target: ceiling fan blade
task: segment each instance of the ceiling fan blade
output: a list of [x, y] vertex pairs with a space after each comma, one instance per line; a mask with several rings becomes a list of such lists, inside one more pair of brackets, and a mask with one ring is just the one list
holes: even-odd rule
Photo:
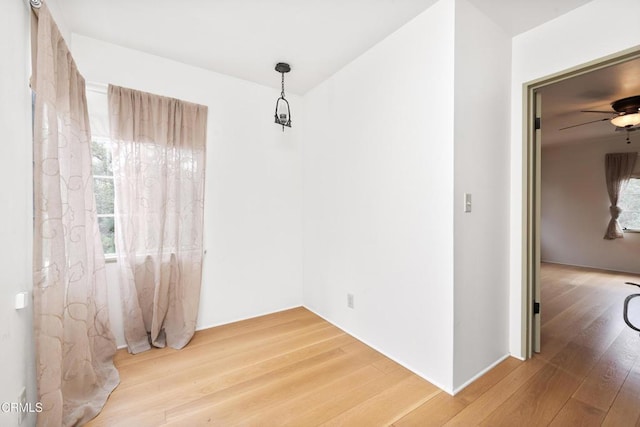
[[605, 121], [609, 121], [611, 119], [609, 118], [604, 118], [596, 120], [595, 120], [582, 123], [565, 127], [559, 129], [559, 130], [563, 130], [576, 127], [581, 126], [592, 123]]
[[586, 113], [602, 113], [612, 115], [612, 114], [616, 114], [615, 111], [611, 111], [593, 110], [582, 110], [579, 112]]

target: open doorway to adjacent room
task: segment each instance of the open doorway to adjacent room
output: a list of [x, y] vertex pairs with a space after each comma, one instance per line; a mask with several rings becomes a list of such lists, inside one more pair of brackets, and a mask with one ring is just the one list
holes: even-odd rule
[[[637, 333], [626, 326], [623, 320], [622, 308], [625, 297], [638, 291], [624, 283], [628, 281], [640, 282], [640, 233], [634, 231], [640, 214], [640, 194], [636, 196], [631, 185], [618, 204], [624, 212], [619, 219], [625, 229], [623, 239], [608, 240], [603, 238], [611, 215], [605, 175], [604, 156], [608, 153], [640, 152], [640, 124], [631, 125], [627, 128], [617, 127], [610, 120], [622, 114], [611, 106], [619, 100], [640, 95], [640, 51], [636, 50], [573, 69], [567, 72], [530, 83], [527, 88], [527, 134], [525, 150], [526, 197], [525, 201], [526, 229], [525, 233], [527, 330], [526, 346], [528, 355], [541, 358], [582, 379], [584, 384], [578, 390], [588, 394], [589, 386], [602, 381], [602, 371], [614, 365], [613, 379], [607, 385], [611, 392], [600, 395], [603, 400], [593, 406], [610, 404], [637, 358]], [[640, 174], [640, 159], [635, 172]], [[633, 114], [628, 108], [623, 114]]]

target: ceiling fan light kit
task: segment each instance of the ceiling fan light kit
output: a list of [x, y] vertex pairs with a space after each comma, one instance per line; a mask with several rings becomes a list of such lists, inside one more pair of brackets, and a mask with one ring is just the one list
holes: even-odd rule
[[630, 131], [634, 131], [639, 128], [634, 127], [640, 124], [640, 116], [639, 112], [640, 108], [640, 95], [620, 99], [615, 101], [611, 105], [614, 110], [619, 113], [619, 115], [611, 119], [611, 123], [617, 127], [626, 130], [626, 139], [627, 145], [631, 143], [629, 135]]
[[617, 115], [611, 118], [605, 118], [569, 126], [559, 129], [563, 130], [601, 121], [608, 121], [616, 127], [616, 130], [626, 131], [627, 135], [626, 139], [627, 143], [630, 143], [629, 132], [640, 129], [640, 95], [628, 97], [611, 102], [612, 112], [597, 110], [582, 110], [583, 113], [597, 113], [608, 114], [617, 113]]
[[628, 114], [623, 114], [613, 118], [610, 122], [614, 125], [618, 127], [625, 128], [635, 126], [640, 124], [640, 113], [632, 113]]
[[620, 115], [611, 119], [611, 123], [616, 126], [622, 128], [626, 128], [628, 129], [639, 124], [640, 124], [640, 116], [639, 112], [640, 108], [640, 95], [615, 100], [610, 106]]

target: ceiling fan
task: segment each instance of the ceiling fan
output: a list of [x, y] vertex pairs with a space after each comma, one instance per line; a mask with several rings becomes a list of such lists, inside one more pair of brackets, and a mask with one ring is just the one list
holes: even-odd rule
[[640, 95], [620, 99], [612, 102], [611, 105], [613, 111], [592, 110], [582, 110], [583, 113], [597, 113], [610, 115], [607, 117], [561, 128], [558, 130], [563, 130], [597, 122], [609, 121], [616, 127], [616, 131], [627, 131], [627, 143], [630, 143], [628, 133], [640, 129]]

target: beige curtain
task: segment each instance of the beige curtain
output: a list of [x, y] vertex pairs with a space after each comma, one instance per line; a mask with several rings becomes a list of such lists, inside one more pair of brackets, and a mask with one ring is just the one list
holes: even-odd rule
[[97, 415], [111, 392], [120, 381], [112, 360], [117, 347], [109, 325], [104, 260], [97, 222], [91, 167], [90, 139], [84, 82], [58, 29], [47, 8], [43, 5], [33, 28], [35, 49], [33, 87], [35, 95], [34, 118], [34, 260], [34, 283], [33, 287], [38, 397], [44, 411], [37, 416], [38, 426], [80, 426]]
[[605, 155], [605, 172], [607, 189], [611, 205], [610, 210], [611, 217], [604, 238], [610, 240], [624, 237], [623, 231], [620, 226], [617, 220], [622, 210], [618, 206], [618, 202], [620, 194], [623, 188], [629, 181], [633, 172], [638, 154], [634, 152], [632, 153], [610, 153]]
[[204, 181], [207, 107], [174, 99], [110, 85], [108, 90], [110, 131], [114, 146], [113, 157], [116, 211], [115, 230], [123, 305], [123, 321], [128, 348], [131, 353], [146, 351], [150, 346], [182, 348], [189, 342], [195, 330], [200, 294], [202, 261]]

